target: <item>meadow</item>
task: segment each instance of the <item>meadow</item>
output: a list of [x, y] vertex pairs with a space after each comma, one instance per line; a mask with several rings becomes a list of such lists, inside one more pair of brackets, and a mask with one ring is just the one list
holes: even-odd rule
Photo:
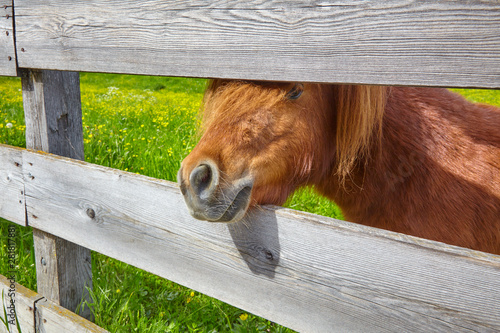
[[[174, 181], [181, 161], [195, 146], [199, 137], [198, 128], [200, 122], [199, 109], [206, 83], [201, 79], [153, 77], [83, 73], [81, 77], [81, 92], [84, 135], [85, 161], [149, 176]], [[91, 293], [92, 302], [81, 306], [90, 306], [95, 316], [95, 323], [112, 332], [289, 332], [292, 331], [224, 303], [98, 253], [92, 253], [92, 260], [94, 289]], [[0, 78], [0, 143], [25, 147], [25, 131], [20, 78]], [[31, 229], [16, 226], [19, 265], [17, 279], [19, 283], [36, 291], [36, 279]], [[285, 204], [291, 208], [342, 219], [341, 211], [331, 202], [316, 195], [312, 189], [300, 189]], [[500, 106], [500, 91], [488, 90], [456, 90], [471, 100]], [[0, 254], [4, 259], [6, 255], [6, 231], [11, 222], [0, 221], [1, 244]], [[5, 274], [7, 261], [0, 260], [0, 274]]]

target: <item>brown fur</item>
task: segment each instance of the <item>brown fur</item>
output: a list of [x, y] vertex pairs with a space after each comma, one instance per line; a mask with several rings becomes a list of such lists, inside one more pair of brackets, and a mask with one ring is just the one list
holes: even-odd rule
[[341, 208], [347, 220], [479, 250], [500, 254], [500, 109], [489, 106], [473, 104], [445, 89], [304, 84], [304, 92], [298, 100], [286, 100], [286, 94], [294, 85], [290, 83], [266, 83], [214, 80], [208, 88], [205, 97], [203, 135], [198, 145], [183, 163], [186, 175], [205, 157], [216, 161], [224, 180], [228, 184], [248, 174], [256, 176], [251, 198], [254, 204], [282, 204], [293, 190], [300, 186], [314, 185], [318, 192], [335, 201]]

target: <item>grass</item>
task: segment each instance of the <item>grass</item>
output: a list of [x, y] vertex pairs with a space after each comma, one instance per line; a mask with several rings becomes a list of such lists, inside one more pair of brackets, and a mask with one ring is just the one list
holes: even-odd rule
[[[198, 79], [189, 79], [112, 75], [81, 74], [82, 109], [84, 136], [85, 159], [89, 162], [155, 177], [174, 181], [181, 161], [196, 144], [199, 121], [198, 112], [206, 82]], [[98, 253], [92, 253], [94, 286], [91, 296], [93, 301], [90, 306], [95, 314], [95, 323], [113, 332], [187, 332], [284, 332], [289, 330], [214, 299]], [[20, 80], [16, 78], [0, 78], [0, 143], [25, 147], [24, 131], [25, 132]], [[17, 231], [16, 241], [18, 254], [17, 282], [36, 291], [36, 277], [31, 229], [15, 226]], [[0, 224], [1, 242], [0, 255], [5, 258], [9, 222], [3, 220]], [[7, 262], [3, 260], [0, 264], [0, 273], [8, 273]]]
[[[197, 132], [199, 123], [198, 112], [206, 82], [199, 79], [189, 79], [122, 75], [81, 74], [82, 107], [84, 132], [85, 159], [89, 162], [155, 177], [174, 181], [181, 161], [195, 145], [198, 139]], [[154, 275], [98, 253], [92, 253], [92, 264], [94, 288], [91, 293], [92, 303], [82, 305], [91, 307], [95, 315], [96, 324], [113, 332], [290, 332], [290, 330]], [[25, 147], [25, 131], [20, 79], [16, 78], [0, 78], [0, 143]], [[16, 227], [17, 262], [17, 281], [29, 289], [36, 290], [36, 277], [31, 228]], [[296, 192], [286, 203], [287, 207], [341, 219], [341, 211], [331, 202], [318, 196], [310, 189], [303, 189]], [[458, 90], [473, 101], [500, 105], [500, 92], [487, 90]], [[7, 254], [7, 228], [12, 223], [2, 220], [0, 224], [0, 254], [4, 259]], [[0, 273], [5, 275], [8, 269], [6, 260], [0, 260]]]

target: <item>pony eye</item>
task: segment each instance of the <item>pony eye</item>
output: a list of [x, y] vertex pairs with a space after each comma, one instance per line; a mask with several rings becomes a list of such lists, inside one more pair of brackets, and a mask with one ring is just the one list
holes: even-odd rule
[[303, 87], [304, 88], [302, 83], [296, 83], [293, 88], [286, 94], [286, 98], [290, 100], [294, 100], [298, 99], [301, 95], [303, 91]]

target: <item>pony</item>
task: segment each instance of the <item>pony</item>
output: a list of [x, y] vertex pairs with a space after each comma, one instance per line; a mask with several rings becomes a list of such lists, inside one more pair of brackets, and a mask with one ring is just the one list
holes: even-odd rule
[[265, 204], [282, 205], [294, 190], [303, 186], [313, 186], [317, 192], [335, 202], [341, 209], [346, 220], [370, 226], [500, 255], [500, 109], [488, 105], [474, 104], [446, 89], [439, 88], [245, 81], [215, 79], [209, 82], [203, 99], [201, 139], [189, 155], [182, 161], [178, 176], [179, 185], [190, 213], [194, 218], [215, 222], [235, 222], [243, 218], [248, 209]]

